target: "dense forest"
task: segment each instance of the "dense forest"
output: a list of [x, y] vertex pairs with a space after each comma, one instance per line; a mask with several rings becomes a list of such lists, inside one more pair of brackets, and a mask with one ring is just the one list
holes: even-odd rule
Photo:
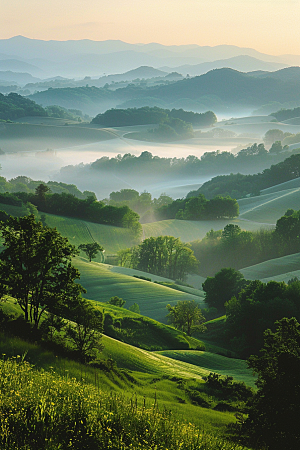
[[277, 120], [281, 122], [289, 119], [294, 118], [300, 117], [300, 107], [295, 107], [297, 108], [289, 109], [282, 109], [276, 112], [270, 114], [270, 115], [275, 117]]

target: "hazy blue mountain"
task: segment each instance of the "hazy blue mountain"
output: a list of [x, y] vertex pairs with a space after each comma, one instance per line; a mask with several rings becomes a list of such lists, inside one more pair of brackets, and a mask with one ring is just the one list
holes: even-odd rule
[[265, 78], [267, 77], [289, 82], [298, 82], [300, 78], [300, 67], [296, 66], [297, 67], [289, 67], [279, 70], [273, 72], [261, 71], [253, 72], [247, 74], [254, 76], [258, 78]]
[[[66, 77], [102, 76], [104, 74], [123, 73], [140, 66], [151, 66], [155, 68], [168, 67], [172, 70], [183, 65], [194, 65], [233, 58], [243, 56], [252, 58], [273, 64], [272, 68], [259, 66], [246, 66], [250, 70], [264, 69], [269, 70], [276, 70], [280, 66], [273, 66], [277, 64], [290, 65], [289, 59], [295, 64], [296, 59], [300, 65], [300, 56], [294, 55], [273, 56], [258, 52], [253, 49], [227, 45], [221, 45], [213, 47], [193, 45], [167, 46], [155, 43], [147, 44], [131, 44], [117, 40], [97, 41], [88, 40], [46, 41], [31, 39], [19, 36], [0, 40], [0, 55], [12, 55], [12, 58], [37, 66], [45, 72], [45, 77], [58, 75]], [[216, 66], [206, 66], [206, 72]], [[241, 66], [233, 66], [237, 69], [246, 70]], [[36, 73], [23, 69], [25, 71], [37, 76]], [[10, 68], [6, 70], [14, 70]]]
[[8, 71], [1, 71], [0, 69], [0, 80], [3, 81], [15, 82], [19, 85], [23, 86], [27, 84], [28, 83], [35, 83], [40, 81], [40, 79], [32, 76], [31, 74], [27, 73]]
[[[243, 72], [247, 72], [260, 70], [261, 71], [275, 71], [282, 68], [286, 67], [286, 64], [274, 62], [268, 62], [260, 60], [251, 56], [245, 55], [240, 55], [231, 58], [218, 60], [211, 62], [207, 62], [199, 64], [193, 65], [185, 65], [177, 67], [176, 66], [176, 70], [184, 75], [190, 74], [188, 75], [194, 76], [201, 75], [211, 70], [219, 68], [229, 68], [237, 70]], [[171, 71], [172, 69], [169, 67], [162, 67], [163, 70]]]
[[0, 60], [0, 71], [6, 71], [23, 72], [29, 73], [34, 76], [39, 76], [43, 75], [43, 71], [39, 68], [33, 65], [23, 61], [15, 59], [2, 59], [4, 60]]

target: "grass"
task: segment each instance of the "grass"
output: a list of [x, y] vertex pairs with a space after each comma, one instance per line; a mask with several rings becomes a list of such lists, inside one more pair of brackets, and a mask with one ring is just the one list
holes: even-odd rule
[[189, 221], [173, 219], [144, 224], [143, 225], [143, 238], [147, 238], [152, 236], [155, 237], [162, 235], [169, 235], [180, 238], [184, 242], [189, 242], [204, 238], [207, 232], [212, 229], [217, 230], [223, 229], [227, 224], [232, 223], [239, 225], [243, 229], [249, 231], [257, 231], [261, 226], [261, 224], [255, 222], [236, 219], [226, 220]]
[[268, 280], [272, 279], [278, 281], [278, 277], [284, 277], [280, 281], [287, 281], [294, 276], [296, 276], [292, 274], [299, 271], [300, 263], [300, 253], [297, 253], [270, 260], [242, 269], [241, 270], [246, 279], [254, 280], [256, 279], [263, 280], [268, 279]]
[[195, 365], [204, 369], [224, 375], [232, 376], [235, 380], [242, 381], [251, 386], [254, 387], [255, 380], [247, 366], [245, 361], [240, 359], [228, 358], [224, 356], [208, 352], [195, 351], [191, 350], [187, 351], [183, 350], [165, 350], [158, 353], [172, 359], [173, 359]]
[[54, 149], [89, 143], [114, 139], [114, 135], [105, 130], [98, 129], [80, 126], [65, 126], [59, 123], [59, 125], [47, 125], [48, 121], [41, 117], [40, 124], [18, 123], [5, 124], [1, 129], [1, 146], [5, 152], [9, 153], [27, 151], [32, 151], [50, 148]]
[[[175, 450], [179, 449], [210, 450], [219, 448], [225, 450], [240, 449], [241, 447], [225, 441], [206, 430], [200, 430], [190, 422], [178, 418], [165, 408], [160, 409], [156, 397], [149, 402], [145, 400], [141, 402], [134, 396], [130, 399], [124, 396], [107, 394], [99, 389], [99, 385], [91, 386], [66, 377], [61, 377], [54, 373], [34, 370], [31, 366], [17, 359], [0, 361], [0, 386], [2, 393], [0, 404], [0, 423], [1, 429], [0, 442], [2, 450], [50, 450], [59, 449], [64, 450], [69, 448], [81, 450], [93, 448], [101, 448], [118, 450], [137, 449]], [[209, 411], [211, 418], [219, 420], [219, 426], [231, 421], [228, 414]], [[202, 419], [207, 419], [207, 412]], [[185, 411], [190, 412], [191, 407]]]
[[141, 314], [162, 322], [166, 322], [166, 317], [167, 313], [166, 306], [168, 303], [174, 305], [181, 300], [194, 300], [202, 307], [206, 306], [202, 298], [197, 295], [192, 295], [188, 293], [184, 293], [161, 285], [146, 281], [116, 272], [114, 266], [92, 262], [90, 263], [86, 260], [77, 257], [74, 261], [74, 265], [78, 268], [81, 275], [80, 282], [87, 290], [86, 297], [90, 299], [102, 302], [107, 302], [113, 296], [117, 296], [122, 298], [127, 302], [125, 307], [130, 307], [133, 303], [137, 303], [140, 308]]
[[[39, 213], [45, 215], [46, 219], [46, 224], [51, 227], [56, 227], [57, 229], [63, 236], [68, 238], [73, 245], [77, 246], [83, 243], [91, 242], [95, 241], [104, 246], [106, 254], [114, 254], [121, 249], [132, 246], [134, 242], [131, 234], [129, 230], [124, 228], [104, 225], [67, 217], [43, 213]], [[12, 215], [19, 217], [29, 213], [25, 207], [18, 207], [0, 203], [0, 209]], [[101, 262], [102, 259], [99, 253], [95, 259], [95, 260]], [[83, 251], [80, 255], [85, 255]]]
[[300, 188], [294, 188], [281, 191], [268, 193], [260, 196], [247, 198], [239, 200], [240, 210], [240, 219], [248, 220], [258, 222], [262, 224], [267, 224], [274, 225], [279, 218], [290, 208], [298, 210], [299, 206]]

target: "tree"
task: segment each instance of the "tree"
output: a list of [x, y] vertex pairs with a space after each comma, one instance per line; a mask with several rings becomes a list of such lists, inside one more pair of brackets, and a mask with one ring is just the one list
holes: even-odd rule
[[224, 304], [228, 301], [234, 296], [238, 294], [242, 288], [246, 283], [243, 274], [236, 270], [232, 268], [223, 268], [213, 277], [207, 277], [206, 281], [202, 285], [203, 289], [205, 293], [205, 302], [211, 307], [215, 307], [218, 309], [224, 310]]
[[77, 247], [81, 250], [85, 252], [88, 257], [90, 262], [91, 262], [91, 260], [95, 258], [98, 252], [104, 252], [104, 248], [98, 243], [96, 242], [92, 242], [94, 243], [81, 244]]
[[102, 336], [103, 326], [103, 313], [100, 311], [94, 308], [90, 302], [84, 299], [80, 299], [69, 315], [74, 324], [71, 323], [67, 329], [67, 335], [71, 340], [75, 347], [76, 351], [79, 355], [80, 359], [84, 362], [95, 358], [95, 351], [103, 348], [100, 341]]
[[85, 290], [81, 285], [74, 281], [81, 276], [78, 271], [71, 263], [72, 258], [78, 253], [75, 247], [54, 228], [44, 227], [41, 222], [36, 222], [34, 215], [17, 218], [11, 217], [4, 223], [0, 222], [0, 229], [2, 236], [4, 249], [0, 255], [0, 276], [1, 296], [8, 294], [15, 298], [24, 313], [25, 320], [33, 323], [37, 329], [41, 318], [44, 311], [55, 313], [61, 310], [67, 303], [76, 301]]
[[138, 304], [137, 303], [133, 303], [129, 308], [129, 310], [138, 314], [140, 314], [140, 309]]
[[250, 407], [248, 416], [242, 428], [250, 438], [251, 443], [257, 443], [261, 447], [264, 443], [268, 449], [277, 450], [294, 450], [299, 448], [300, 438], [299, 418], [300, 414], [300, 326], [295, 318], [284, 318], [276, 322], [276, 331], [266, 330], [264, 334], [264, 343], [259, 356], [250, 356], [248, 365], [258, 376], [257, 383], [258, 390]]
[[190, 301], [185, 300], [183, 301], [178, 301], [176, 305], [172, 306], [169, 304], [166, 306], [169, 312], [167, 316], [169, 320], [176, 328], [186, 332], [190, 337], [193, 332], [198, 331], [202, 332], [205, 331], [205, 326], [202, 324], [206, 321], [199, 306], [194, 300]]
[[46, 200], [46, 193], [50, 192], [50, 188], [47, 186], [41, 183], [41, 184], [37, 186], [35, 190], [35, 194], [40, 204], [44, 204]]
[[115, 306], [119, 307], [123, 307], [125, 305], [126, 301], [121, 298], [117, 297], [119, 296], [114, 296], [112, 297], [111, 297], [108, 303]]
[[146, 239], [138, 246], [130, 249], [131, 255], [130, 259], [126, 249], [126, 254], [119, 254], [119, 260], [123, 260], [126, 265], [130, 264], [130, 267], [150, 273], [157, 274], [161, 276], [165, 276], [174, 280], [178, 279], [183, 280], [189, 272], [193, 272], [197, 266], [197, 261], [192, 251], [187, 244], [183, 244], [180, 240], [181, 239], [170, 236], [159, 236], [155, 238], [153, 237]]

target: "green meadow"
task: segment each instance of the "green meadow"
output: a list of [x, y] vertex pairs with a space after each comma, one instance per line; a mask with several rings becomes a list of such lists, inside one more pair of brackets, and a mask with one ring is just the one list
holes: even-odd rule
[[205, 307], [204, 298], [197, 295], [186, 293], [164, 286], [120, 273], [114, 271], [114, 266], [93, 262], [89, 263], [88, 261], [81, 258], [76, 258], [73, 263], [79, 270], [81, 275], [80, 282], [88, 292], [84, 295], [89, 299], [104, 302], [108, 301], [113, 296], [117, 296], [123, 298], [126, 302], [127, 309], [134, 303], [138, 304], [142, 314], [151, 318], [165, 323], [167, 313], [166, 304], [174, 305], [181, 300], [195, 300], [200, 306]]
[[242, 269], [241, 271], [247, 280], [248, 279], [253, 280], [258, 279], [266, 282], [266, 280], [284, 281], [286, 282], [290, 279], [295, 276], [299, 276], [300, 272], [300, 253], [297, 253], [266, 261], [259, 264]]

